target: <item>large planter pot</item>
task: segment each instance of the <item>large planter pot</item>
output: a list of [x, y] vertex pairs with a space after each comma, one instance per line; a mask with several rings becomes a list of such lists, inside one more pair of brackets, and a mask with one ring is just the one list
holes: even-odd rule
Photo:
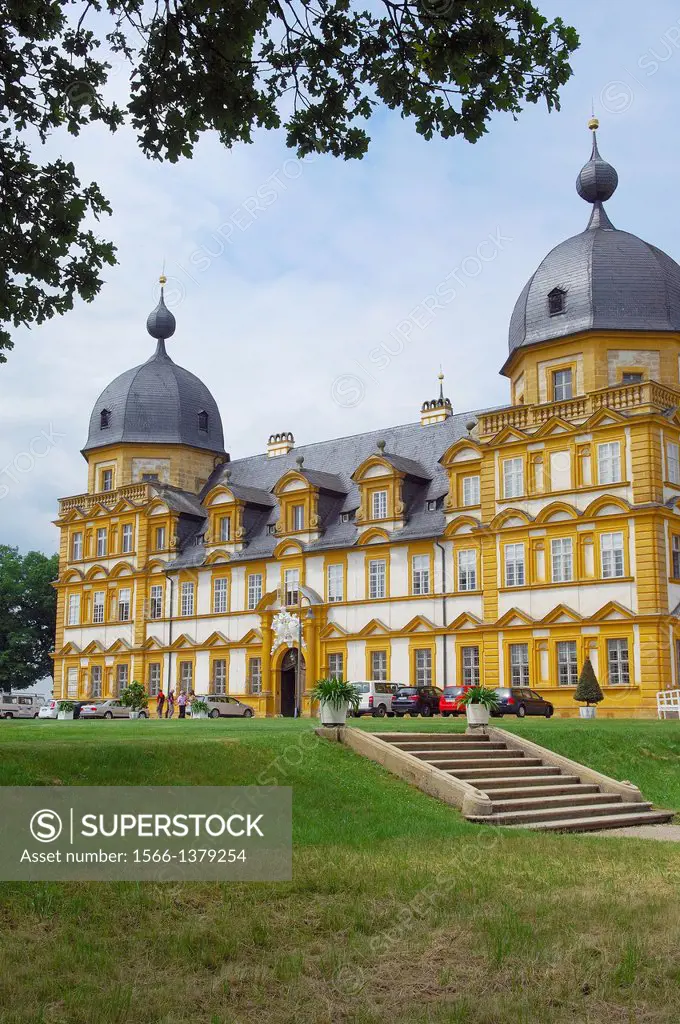
[[57, 718], [60, 720], [74, 720], [74, 711], [58, 711]]
[[344, 725], [346, 720], [348, 707], [347, 703], [338, 708], [325, 701], [321, 701], [319, 708], [319, 715], [322, 725], [327, 726], [333, 726]]
[[596, 710], [598, 709], [594, 706], [580, 706], [579, 711], [580, 717], [586, 719], [594, 719], [596, 716]]
[[480, 704], [469, 704], [466, 708], [466, 716], [469, 725], [476, 725], [481, 726], [488, 725], [490, 717], [489, 709], [485, 706]]
[[209, 715], [208, 712], [203, 711], [199, 711], [191, 714], [192, 719], [208, 719]]
[[138, 710], [130, 710], [129, 714], [129, 718], [132, 719], [139, 719], [140, 717], [140, 711]]

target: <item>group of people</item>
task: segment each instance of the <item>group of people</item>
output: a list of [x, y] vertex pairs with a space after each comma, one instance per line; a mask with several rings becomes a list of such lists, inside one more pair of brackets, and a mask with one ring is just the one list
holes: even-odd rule
[[173, 718], [176, 704], [178, 708], [178, 717], [181, 719], [186, 717], [186, 711], [187, 705], [192, 703], [195, 698], [195, 693], [192, 689], [187, 693], [181, 689], [176, 699], [173, 690], [170, 690], [166, 696], [161, 689], [157, 696], [157, 716], [159, 719], [164, 718]]

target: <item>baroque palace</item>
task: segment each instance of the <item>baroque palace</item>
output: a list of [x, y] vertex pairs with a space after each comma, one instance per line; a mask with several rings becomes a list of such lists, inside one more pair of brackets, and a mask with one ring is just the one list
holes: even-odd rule
[[680, 603], [680, 266], [662, 251], [612, 224], [603, 205], [617, 187], [617, 171], [599, 156], [593, 118], [593, 153], [577, 177], [577, 192], [592, 207], [586, 229], [558, 245], [544, 258], [519, 296], [509, 325], [509, 355], [501, 371], [510, 381], [511, 405], [472, 414], [455, 414], [444, 394], [423, 404], [419, 422], [297, 448], [290, 432], [273, 433], [262, 455], [232, 460], [225, 451], [220, 413], [207, 387], [166, 353], [176, 322], [162, 298], [146, 324], [158, 347], [150, 360], [116, 377], [96, 401], [83, 454], [88, 464], [87, 492], [60, 500], [57, 524], [61, 532], [54, 694], [75, 697], [114, 695], [134, 677], [150, 692], [182, 688], [236, 695], [267, 716], [309, 710], [308, 691], [320, 675], [428, 684], [530, 685], [554, 702], [558, 714], [577, 713], [573, 692], [583, 660], [589, 655], [606, 696], [600, 714], [654, 714], [656, 690], [679, 685]]

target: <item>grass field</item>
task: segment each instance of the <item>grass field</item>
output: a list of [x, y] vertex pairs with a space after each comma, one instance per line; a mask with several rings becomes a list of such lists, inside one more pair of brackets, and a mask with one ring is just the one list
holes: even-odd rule
[[[680, 845], [621, 838], [538, 834], [470, 825], [454, 812], [338, 745], [311, 738], [309, 721], [267, 720], [248, 722], [0, 722], [0, 785], [88, 784], [238, 784], [265, 781], [294, 786], [294, 882], [223, 885], [196, 883], [0, 883], [0, 1021], [4, 1024], [236, 1024], [299, 1022], [525, 1024], [676, 1022], [680, 1017]], [[501, 724], [612, 775], [636, 782], [655, 803], [680, 810], [680, 723], [556, 720]], [[462, 730], [462, 721], [361, 721], [360, 728]]]

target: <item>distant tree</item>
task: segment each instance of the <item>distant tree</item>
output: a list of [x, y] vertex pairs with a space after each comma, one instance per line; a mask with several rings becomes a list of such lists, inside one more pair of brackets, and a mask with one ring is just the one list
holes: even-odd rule
[[583, 702], [587, 705], [596, 704], [600, 702], [604, 699], [604, 695], [598, 681], [591, 662], [590, 658], [586, 658], [583, 665], [574, 695], [574, 699], [579, 702]]
[[27, 688], [46, 676], [52, 676], [52, 661], [50, 657], [54, 642], [56, 617], [56, 592], [50, 583], [58, 576], [58, 555], [48, 556], [33, 550], [22, 556], [16, 548], [0, 545], [0, 690], [8, 691]]
[[[495, 110], [517, 115], [525, 104], [545, 100], [548, 108], [559, 107], [558, 89], [571, 77], [570, 56], [579, 44], [576, 32], [558, 17], [550, 23], [530, 0], [337, 0], [158, 0], [154, 4], [141, 0], [9, 0], [0, 19], [0, 93], [2, 110], [0, 140], [0, 322], [17, 326], [39, 323], [72, 308], [75, 296], [90, 302], [102, 288], [102, 267], [115, 263], [115, 248], [93, 232], [94, 222], [112, 209], [96, 183], [82, 186], [73, 163], [58, 156], [44, 164], [35, 155], [54, 131], [65, 128], [73, 136], [95, 121], [112, 131], [129, 122], [146, 157], [173, 161], [190, 156], [203, 132], [215, 131], [225, 146], [252, 141], [254, 130], [284, 128], [287, 144], [301, 155], [317, 152], [350, 158], [363, 157], [370, 140], [362, 124], [379, 105], [400, 111], [423, 137], [460, 135], [475, 143], [484, 133]], [[131, 91], [124, 110], [105, 94], [107, 82], [122, 66], [130, 71]], [[0, 329], [0, 363], [12, 344], [9, 331]], [[116, 68], [105, 59], [104, 46], [113, 56]]]

